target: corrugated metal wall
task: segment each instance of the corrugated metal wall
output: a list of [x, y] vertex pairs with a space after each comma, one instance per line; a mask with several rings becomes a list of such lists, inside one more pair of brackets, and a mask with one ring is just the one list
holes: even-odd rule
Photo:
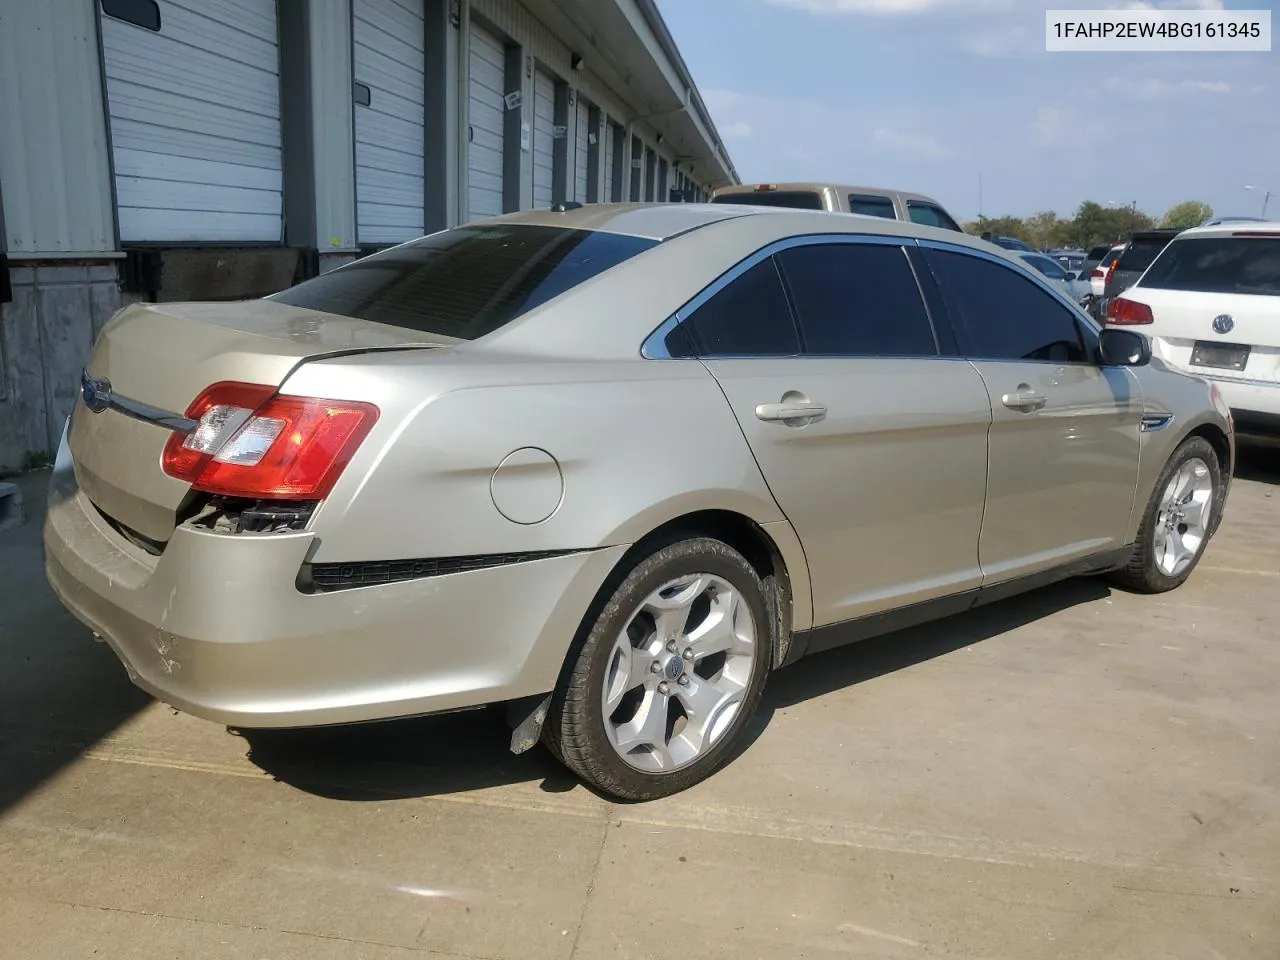
[[63, 256], [114, 251], [116, 247], [102, 82], [98, 66], [99, 47], [95, 4], [86, 0], [0, 0], [0, 183], [4, 192], [6, 245], [9, 255]]

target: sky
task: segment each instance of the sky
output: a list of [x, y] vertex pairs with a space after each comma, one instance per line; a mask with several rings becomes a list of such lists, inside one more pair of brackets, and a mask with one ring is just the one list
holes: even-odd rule
[[1200, 200], [1222, 215], [1259, 215], [1264, 194], [1245, 185], [1274, 190], [1268, 217], [1280, 217], [1280, 45], [1268, 53], [1049, 53], [1044, 50], [1044, 10], [1119, 7], [1186, 9], [1270, 9], [1278, 31], [1275, 0], [881, 0], [659, 0], [659, 4], [742, 181], [823, 180], [918, 191], [935, 197], [956, 216], [968, 221], [982, 214], [1024, 216], [1047, 209], [1069, 217], [1084, 200], [1136, 206], [1158, 217], [1179, 201]]

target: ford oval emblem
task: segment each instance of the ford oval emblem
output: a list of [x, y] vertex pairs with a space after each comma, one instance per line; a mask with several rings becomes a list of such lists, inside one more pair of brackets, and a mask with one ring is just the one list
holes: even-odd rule
[[92, 412], [97, 413], [104, 411], [110, 406], [112, 398], [112, 389], [109, 381], [105, 379], [97, 379], [84, 376], [82, 380], [82, 398], [86, 407]]
[[1234, 326], [1234, 319], [1229, 315], [1223, 314], [1214, 318], [1212, 322], [1212, 329], [1219, 334], [1226, 334], [1233, 330]]

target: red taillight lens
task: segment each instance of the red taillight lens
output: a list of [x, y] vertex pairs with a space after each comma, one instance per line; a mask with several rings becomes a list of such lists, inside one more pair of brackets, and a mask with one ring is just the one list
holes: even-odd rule
[[210, 386], [189, 407], [185, 416], [199, 422], [192, 434], [174, 434], [165, 445], [161, 466], [166, 473], [206, 493], [263, 499], [321, 499], [329, 493], [340, 474], [378, 418], [379, 410], [372, 404], [275, 395], [275, 387], [227, 382]]
[[1100, 267], [1094, 267], [1091, 272], [1091, 279], [1100, 279], [1106, 277], [1106, 271]]
[[1107, 309], [1107, 323], [1114, 325], [1142, 325], [1154, 323], [1154, 317], [1151, 309], [1148, 305], [1127, 299], [1123, 297], [1117, 297], [1110, 302]]

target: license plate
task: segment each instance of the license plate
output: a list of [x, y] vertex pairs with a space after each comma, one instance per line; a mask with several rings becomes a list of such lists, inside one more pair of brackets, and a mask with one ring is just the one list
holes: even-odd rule
[[1249, 359], [1250, 346], [1235, 344], [1197, 341], [1194, 345], [1190, 361], [1191, 365], [1240, 371], [1244, 370]]

